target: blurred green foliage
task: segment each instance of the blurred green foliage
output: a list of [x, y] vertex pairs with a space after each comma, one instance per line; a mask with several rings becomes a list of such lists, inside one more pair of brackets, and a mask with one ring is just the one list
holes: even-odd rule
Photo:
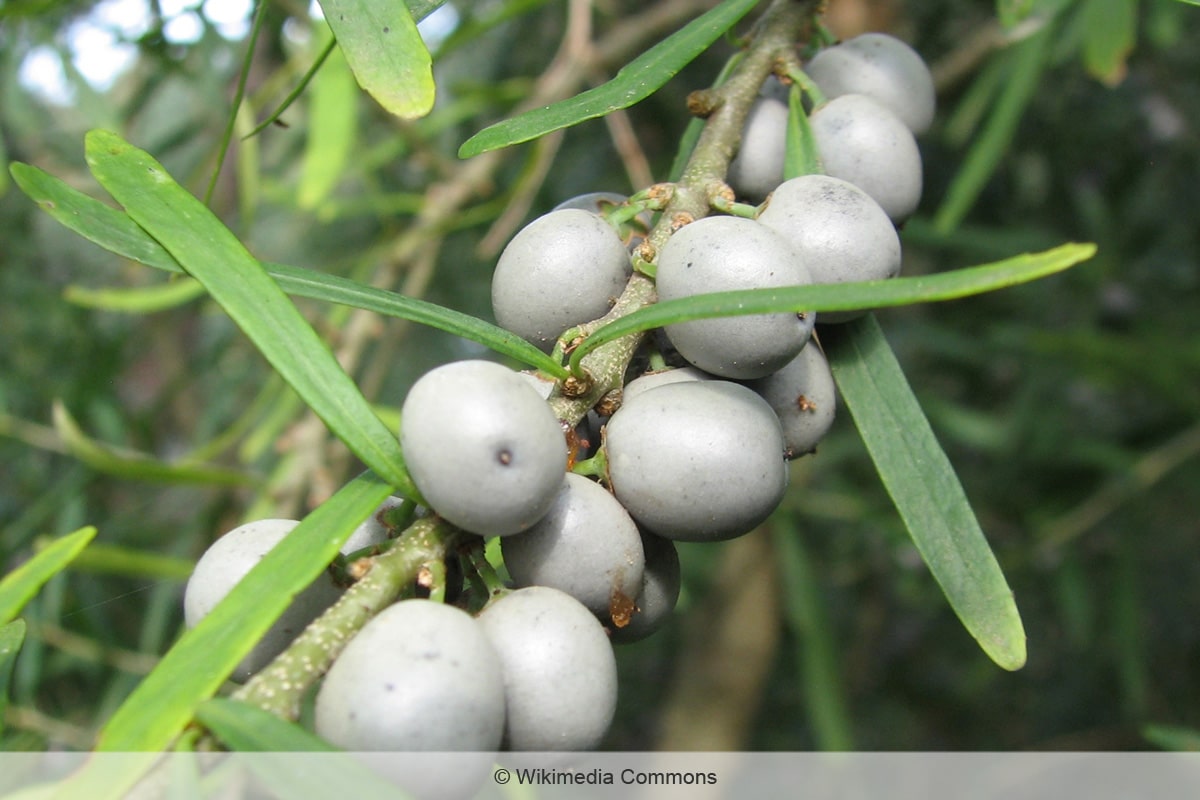
[[[902, 34], [937, 68], [939, 119], [921, 142], [927, 175], [921, 212], [904, 227], [905, 274], [933, 273], [1073, 240], [1098, 242], [1100, 255], [1085, 266], [1035, 284], [964, 301], [883, 311], [879, 320], [956, 470], [1013, 588], [1029, 637], [1029, 664], [1011, 675], [992, 665], [961, 628], [914, 551], [845, 414], [817, 455], [794, 463], [788, 501], [755, 563], [730, 578], [734, 546], [681, 547], [686, 587], [677, 620], [654, 638], [620, 649], [622, 707], [607, 746], [620, 750], [662, 746], [665, 721], [681, 714], [737, 720], [719, 746], [755, 749], [1127, 749], [1186, 745], [1200, 724], [1200, 503], [1200, 345], [1194, 320], [1200, 301], [1200, 9], [1169, 0], [1054, 0], [1025, 4], [1035, 15], [1005, 32], [991, 3], [951, 0], [901, 4], [833, 0], [829, 24], [843, 36], [866, 24]], [[58, 226], [13, 188], [6, 169], [0, 181], [0, 575], [27, 561], [41, 540], [95, 525], [99, 550], [52, 579], [22, 613], [28, 627], [11, 675], [0, 749], [85, 746], [181, 630], [181, 567], [242, 518], [302, 515], [358, 471], [342, 449], [329, 444], [239, 331], [208, 301], [180, 292], [177, 304], [145, 315], [99, 310], [67, 299], [78, 288], [143, 290], [164, 285], [161, 273], [120, 261]], [[713, 4], [699, 1], [596, 3], [590, 34], [602, 58], [580, 75], [553, 57], [565, 30], [565, 4], [501, 0], [458, 4], [455, 30], [434, 49], [439, 102], [427, 119], [398, 123], [361, 92], [338, 96], [336, 65], [258, 136], [233, 142], [211, 205], [259, 258], [355, 277], [490, 319], [488, 279], [498, 250], [521, 223], [569, 196], [592, 190], [635, 191], [637, 180], [665, 178], [686, 123], [685, 94], [712, 81], [733, 48], [722, 42], [613, 124], [597, 120], [485, 161], [456, 162], [457, 147], [557, 75], [581, 91]], [[66, 53], [65, 33], [100, 3], [6, 4], [0, 35], [0, 156], [38, 166], [97, 196], [83, 162], [83, 133], [107, 126], [151, 153], [198, 196], [213, 170], [245, 47], [206, 19], [195, 43], [171, 42], [160, 19], [132, 40], [138, 63], [109, 90], [92, 88], [66, 58], [67, 102], [52, 102], [18, 76], [31, 53]], [[353, 375], [372, 401], [394, 410], [415, 377], [436, 364], [482, 351], [449, 335], [320, 304], [301, 304], [310, 322], [353, 359]], [[236, 129], [242, 135], [273, 112], [316, 59], [320, 40], [296, 3], [268, 5]], [[68, 434], [53, 420], [59, 402], [90, 438], [173, 462], [189, 453], [262, 478], [261, 487], [160, 484], [107, 475], [67, 454]], [[698, 708], [680, 688], [722, 678], [710, 659], [762, 680], [722, 693], [720, 682]], [[746, 644], [719, 635], [722, 613], [741, 611]], [[772, 589], [748, 611], [736, 602], [762, 585]]]

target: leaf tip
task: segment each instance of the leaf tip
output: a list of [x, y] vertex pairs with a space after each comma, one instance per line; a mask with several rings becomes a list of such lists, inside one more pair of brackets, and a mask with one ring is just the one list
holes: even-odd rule
[[389, 113], [398, 118], [409, 121], [420, 119], [428, 115], [433, 109], [436, 98], [436, 91], [432, 81], [432, 72], [428, 79], [428, 85], [421, 84], [416, 91], [393, 95], [377, 89], [368, 89], [368, 93]]
[[129, 147], [128, 143], [114, 132], [104, 129], [91, 129], [85, 135], [85, 152], [90, 159], [95, 152], [107, 149], [114, 155], [118, 154]]
[[69, 536], [79, 540], [83, 544], [91, 543], [99, 531], [95, 526], [89, 525], [81, 528], [69, 535]]
[[457, 154], [460, 159], [467, 159], [488, 151], [490, 148], [480, 145], [479, 140], [481, 132], [474, 135], [464, 142], [460, 147]]
[[1022, 640], [1020, 646], [1012, 651], [1001, 656], [995, 654], [993, 657], [998, 666], [1007, 671], [1014, 672], [1023, 668], [1026, 664], [1027, 656], [1024, 640]]
[[991, 660], [1004, 670], [1014, 672], [1023, 668], [1027, 661], [1027, 638], [1022, 623], [1017, 618], [1015, 629], [1006, 636], [1002, 635], [988, 640], [981, 639], [980, 643], [985, 652]]

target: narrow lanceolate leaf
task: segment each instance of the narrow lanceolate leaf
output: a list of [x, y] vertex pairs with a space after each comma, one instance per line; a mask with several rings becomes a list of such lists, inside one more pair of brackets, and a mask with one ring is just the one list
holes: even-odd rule
[[326, 568], [352, 530], [390, 495], [390, 484], [368, 472], [345, 485], [340, 491], [311, 513], [260, 561], [196, 627], [186, 632], [111, 718], [99, 737], [98, 749], [110, 751], [163, 750], [193, 717], [198, 705], [213, 696], [230, 673], [298, 594]]
[[319, 0], [323, 13], [359, 84], [388, 112], [405, 119], [414, 119], [428, 114], [434, 104], [435, 88], [432, 73], [432, 59], [418, 31], [412, 15], [404, 3], [393, 0]]
[[[273, 796], [298, 800], [323, 800], [345, 794], [349, 788], [355, 800], [392, 800], [398, 796], [397, 787], [376, 774], [358, 758], [349, 756], [298, 725], [250, 704], [226, 698], [214, 698], [197, 707], [197, 720], [206, 727], [231, 751], [257, 754], [253, 757], [236, 759], [238, 763], [251, 769], [260, 784]], [[303, 758], [295, 757], [296, 753], [312, 754]]]
[[612, 80], [569, 99], [524, 113], [486, 128], [468, 139], [460, 148], [459, 157], [465, 158], [530, 140], [551, 132], [631, 106], [644, 99], [662, 86], [735, 24], [757, 4], [757, 0], [726, 0], [624, 66]]
[[[306, 757], [298, 757], [290, 753], [277, 752], [238, 758], [237, 761], [253, 773], [256, 784], [261, 785], [271, 796], [293, 800], [327, 800], [331, 797], [350, 795], [356, 800], [393, 800], [415, 796], [401, 791], [396, 784], [384, 776], [395, 776], [394, 761], [396, 756], [413, 761], [414, 772], [425, 773], [428, 768], [428, 758], [422, 759], [416, 753], [400, 754], [349, 755], [341, 752], [312, 754]], [[369, 767], [377, 763], [382, 769], [377, 773]]]
[[445, 0], [405, 0], [405, 4], [412, 17], [415, 21], [419, 22], [445, 3]]
[[257, 707], [241, 701], [224, 698], [214, 698], [201, 704], [196, 710], [196, 718], [231, 750], [245, 752], [334, 752], [336, 748], [295, 724]]
[[[482, 344], [497, 352], [560, 378], [568, 374], [560, 364], [525, 340], [490, 323], [448, 308], [309, 269], [269, 263], [262, 265], [284, 291], [294, 295], [357, 307], [423, 324]], [[57, 221], [92, 242], [120, 256], [159, 269], [178, 273], [183, 271], [172, 255], [126, 214], [80, 192], [44, 171], [22, 163], [10, 166], [15, 181], [24, 192]]]
[[24, 620], [16, 619], [0, 626], [0, 734], [3, 734], [5, 713], [8, 702], [8, 690], [9, 684], [18, 653], [23, 643], [26, 631], [26, 626]]
[[996, 6], [997, 16], [1005, 28], [1011, 28], [1023, 20], [1032, 12], [1035, 5], [1035, 0], [996, 0]]
[[1001, 56], [1010, 58], [1011, 70], [981, 132], [972, 144], [945, 193], [933, 221], [935, 230], [942, 234], [953, 232], [968, 214], [1008, 150], [1017, 127], [1040, 82], [1051, 44], [1057, 41], [1055, 25], [1047, 24], [1043, 29], [1012, 47], [1012, 51]]
[[86, 157], [94, 176], [127, 211], [130, 218], [161, 244], [174, 260], [203, 285], [302, 399], [364, 463], [408, 497], [418, 496], [405, 468], [398, 440], [371, 411], [371, 407], [328, 348], [264, 268], [206, 206], [176, 183], [157, 160], [107, 131], [91, 131], [86, 138]]
[[[46, 783], [39, 783], [4, 795], [4, 800], [126, 800], [132, 797], [162, 797], [163, 782], [156, 776], [157, 768], [167, 760], [180, 757], [158, 753], [121, 753], [109, 754], [102, 758], [87, 758], [68, 776]], [[159, 790], [144, 791], [147, 783]], [[190, 797], [196, 795], [176, 794], [171, 797]]]
[[783, 588], [784, 614], [795, 644], [800, 683], [804, 688], [810, 726], [818, 749], [830, 751], [849, 751], [855, 749], [853, 729], [847, 703], [843, 675], [838, 665], [836, 640], [831, 631], [821, 589], [820, 578], [813, 566], [798, 525], [790, 515], [777, 514], [771, 523], [772, 539]]
[[793, 84], [789, 92], [789, 111], [786, 136], [784, 175], [787, 179], [808, 175], [819, 174], [823, 172], [816, 143], [807, 114], [803, 108], [802, 89], [798, 84]]
[[[344, 56], [344, 50], [334, 50], [312, 83], [302, 175], [297, 193], [297, 203], [300, 208], [310, 210], [317, 208], [337, 185], [351, 159], [357, 136], [357, 107], [358, 95], [354, 88], [354, 78]], [[328, 30], [323, 30], [323, 36], [332, 37]]]
[[193, 560], [166, 555], [153, 551], [102, 543], [93, 543], [76, 557], [72, 564], [72, 571], [121, 576], [142, 579], [186, 581], [191, 574], [195, 565]]
[[93, 309], [132, 314], [150, 314], [177, 307], [193, 300], [205, 294], [204, 286], [189, 278], [149, 286], [126, 288], [106, 288], [94, 289], [70, 284], [64, 291], [64, 299], [73, 304]]
[[88, 437], [60, 401], [55, 401], [52, 410], [54, 426], [69, 452], [81, 461], [99, 472], [127, 479], [176, 484], [201, 484], [231, 486], [248, 485], [256, 482], [253, 477], [237, 471], [214, 465], [164, 462], [147, 454], [118, 448]]
[[562, 365], [523, 339], [510, 332], [472, 316], [441, 306], [372, 287], [344, 278], [287, 265], [269, 264], [267, 268], [285, 290], [299, 296], [347, 305], [427, 325], [481, 344], [493, 350], [557, 377], [565, 377], [566, 372]]
[[1110, 86], [1115, 86], [1123, 80], [1127, 72], [1126, 60], [1136, 44], [1138, 24], [1138, 0], [1086, 0], [1082, 8], [1083, 46], [1083, 58], [1085, 66], [1092, 75]]
[[68, 566], [96, 535], [96, 528], [88, 526], [62, 537], [43, 549], [22, 565], [0, 579], [0, 625], [12, 620], [37, 593], [45, 583]]
[[1200, 752], [1200, 730], [1181, 726], [1153, 724], [1145, 726], [1142, 730], [1143, 736], [1152, 744], [1164, 750], [1178, 752]]
[[837, 310], [855, 310], [957, 299], [1024, 283], [1054, 274], [1092, 257], [1097, 249], [1094, 244], [1069, 243], [1040, 253], [1020, 255], [989, 264], [936, 274], [852, 283], [807, 285], [770, 289], [743, 290], [699, 295], [687, 298], [656, 303], [612, 322], [585, 339], [571, 354], [571, 367], [576, 369], [583, 356], [605, 343], [632, 333], [696, 319], [764, 313], [816, 311]]
[[1026, 638], [1014, 598], [952, 467], [936, 439], [873, 315], [824, 331], [821, 339], [839, 390], [879, 474], [917, 548], [963, 625], [995, 663], [1008, 670], [1019, 669], [1026, 661]]

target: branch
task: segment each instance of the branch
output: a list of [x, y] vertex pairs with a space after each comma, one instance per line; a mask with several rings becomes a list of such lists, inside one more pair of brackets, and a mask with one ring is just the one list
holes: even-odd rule
[[[730, 162], [738, 147], [746, 117], [763, 84], [779, 63], [788, 60], [798, 39], [805, 33], [817, 4], [808, 0], [774, 0], [758, 23], [756, 32], [742, 59], [725, 83], [703, 93], [703, 105], [711, 111], [668, 205], [643, 246], [643, 258], [651, 263], [672, 233], [686, 223], [709, 215], [711, 197], [727, 189], [724, 180]], [[581, 365], [586, 377], [579, 383], [558, 388], [549, 401], [559, 419], [574, 427], [603, 396], [622, 386], [624, 374], [644, 335], [639, 333], [613, 341], [582, 358]], [[583, 336], [658, 300], [652, 279], [635, 272], [613, 308], [603, 317], [576, 330]]]
[[295, 720], [299, 715], [301, 699], [318, 678], [325, 673], [350, 639], [374, 616], [397, 599], [406, 586], [412, 585], [423, 565], [444, 559], [453, 544], [456, 532], [438, 518], [432, 517], [415, 521], [386, 553], [369, 560], [366, 574], [316, 620], [282, 653], [234, 694], [234, 698], [252, 704], [286, 719]]

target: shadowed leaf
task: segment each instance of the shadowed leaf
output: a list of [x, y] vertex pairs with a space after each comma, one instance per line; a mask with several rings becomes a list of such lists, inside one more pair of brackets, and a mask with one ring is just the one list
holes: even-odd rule
[[20, 566], [0, 579], [0, 625], [11, 621], [37, 593], [45, 583], [68, 566], [96, 535], [96, 529], [89, 526], [57, 539]]
[[873, 314], [822, 332], [822, 342], [841, 395], [883, 482], [922, 557], [964, 626], [996, 664], [1011, 671], [1021, 668], [1027, 659], [1025, 634], [1013, 596], [952, 467], [941, 448]]
[[431, 57], [418, 31], [412, 14], [405, 4], [391, 0], [319, 0], [323, 13], [359, 84], [388, 112], [404, 119], [414, 119], [425, 115], [432, 109], [435, 95]]

